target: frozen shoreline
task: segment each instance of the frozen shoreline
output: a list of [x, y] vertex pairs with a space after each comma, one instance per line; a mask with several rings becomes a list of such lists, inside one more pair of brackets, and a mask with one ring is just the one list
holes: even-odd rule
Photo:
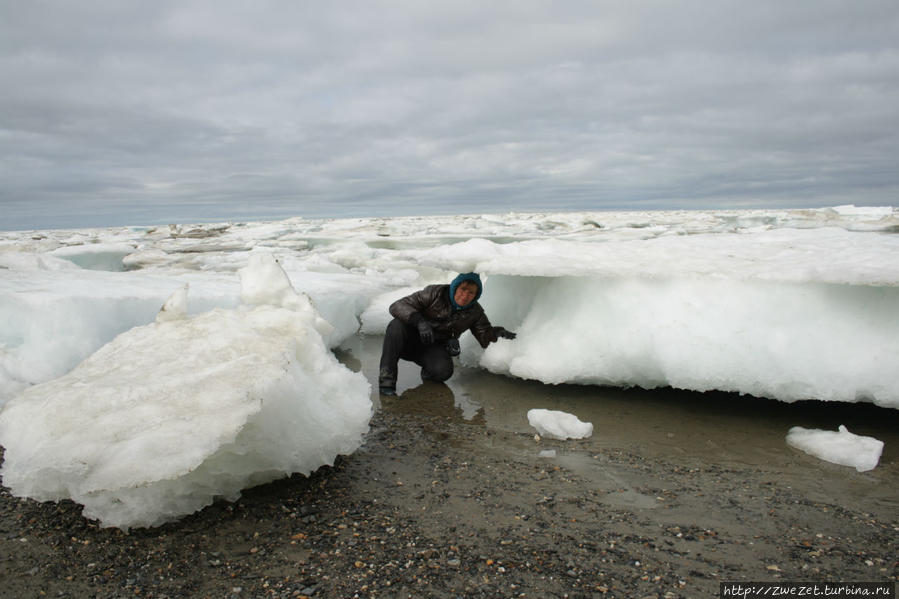
[[893, 316], [899, 307], [899, 219], [891, 208], [843, 207], [816, 210], [612, 212], [482, 215], [381, 219], [287, 220], [276, 222], [0, 234], [0, 317], [8, 316], [0, 338], [0, 404], [30, 385], [61, 376], [117, 334], [151, 321], [162, 303], [176, 288], [191, 285], [191, 313], [236, 306], [239, 292], [235, 274], [253, 256], [266, 252], [279, 260], [296, 289], [308, 295], [333, 330], [326, 340], [331, 348], [358, 332], [382, 334], [390, 301], [427, 284], [447, 282], [458, 272], [478, 270], [486, 281], [483, 302], [493, 320], [520, 333], [515, 343], [497, 343], [481, 356], [472, 346], [467, 359], [491, 370], [542, 381], [728, 390], [791, 401], [809, 398], [845, 401], [873, 401], [885, 406], [899, 407], [899, 375], [892, 366], [899, 351], [899, 322]]

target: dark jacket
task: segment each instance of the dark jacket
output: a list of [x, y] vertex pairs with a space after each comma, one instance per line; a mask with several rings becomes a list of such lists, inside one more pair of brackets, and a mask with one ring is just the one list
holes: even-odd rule
[[446, 284], [432, 285], [394, 302], [389, 309], [390, 314], [401, 321], [414, 326], [422, 318], [428, 321], [434, 326], [435, 338], [440, 341], [454, 337], [458, 338], [465, 330], [470, 330], [482, 347], [486, 348], [488, 344], [497, 340], [492, 326], [479, 303], [475, 301], [463, 308], [457, 308], [452, 300], [450, 285]]

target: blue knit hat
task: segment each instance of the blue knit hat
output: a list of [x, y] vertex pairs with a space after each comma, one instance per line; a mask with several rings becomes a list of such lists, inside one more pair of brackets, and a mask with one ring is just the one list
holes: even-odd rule
[[[481, 280], [478, 274], [473, 272], [459, 274], [450, 285], [449, 290], [450, 300], [455, 309], [459, 310], [470, 307], [480, 298], [483, 288]], [[460, 284], [467, 281], [474, 283], [477, 287], [477, 292], [473, 301], [465, 306], [460, 306], [456, 303], [454, 298], [456, 290]]]

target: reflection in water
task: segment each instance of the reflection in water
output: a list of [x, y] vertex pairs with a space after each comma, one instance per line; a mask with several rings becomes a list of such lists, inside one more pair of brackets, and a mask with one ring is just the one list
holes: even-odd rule
[[399, 365], [398, 389], [399, 395], [395, 398], [382, 397], [377, 392], [377, 370], [382, 337], [356, 336], [342, 343], [333, 353], [339, 361], [353, 371], [363, 373], [372, 386], [373, 392], [372, 399], [376, 409], [388, 409], [400, 412], [437, 416], [479, 424], [486, 424], [484, 412], [480, 404], [472, 399], [471, 394], [450, 380], [450, 384], [421, 381], [418, 366], [402, 360]]
[[362, 361], [354, 355], [353, 349], [345, 347], [340, 347], [333, 350], [333, 352], [338, 361], [354, 372], [358, 372], [362, 371]]
[[394, 398], [381, 398], [381, 409], [395, 413], [422, 415], [426, 417], [444, 419], [451, 422], [465, 422], [484, 425], [486, 421], [482, 410], [477, 410], [472, 414], [462, 402], [458, 401], [449, 386], [444, 383], [430, 382], [424, 382], [416, 387], [407, 389]]

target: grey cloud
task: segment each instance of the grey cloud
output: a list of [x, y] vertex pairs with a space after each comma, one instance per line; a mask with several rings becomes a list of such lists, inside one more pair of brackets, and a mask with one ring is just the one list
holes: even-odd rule
[[138, 5], [92, 1], [80, 3], [40, 2], [6, 4], [0, 24], [0, 75], [7, 84], [0, 102], [0, 202], [6, 209], [0, 228], [30, 227], [82, 211], [84, 216], [160, 219], [263, 217], [367, 213], [444, 213], [455, 210], [568, 209], [823, 205], [829, 203], [890, 204], [899, 190], [899, 10], [894, 1], [694, 2], [471, 3], [365, 2], [324, 5], [302, 3], [158, 2]]

